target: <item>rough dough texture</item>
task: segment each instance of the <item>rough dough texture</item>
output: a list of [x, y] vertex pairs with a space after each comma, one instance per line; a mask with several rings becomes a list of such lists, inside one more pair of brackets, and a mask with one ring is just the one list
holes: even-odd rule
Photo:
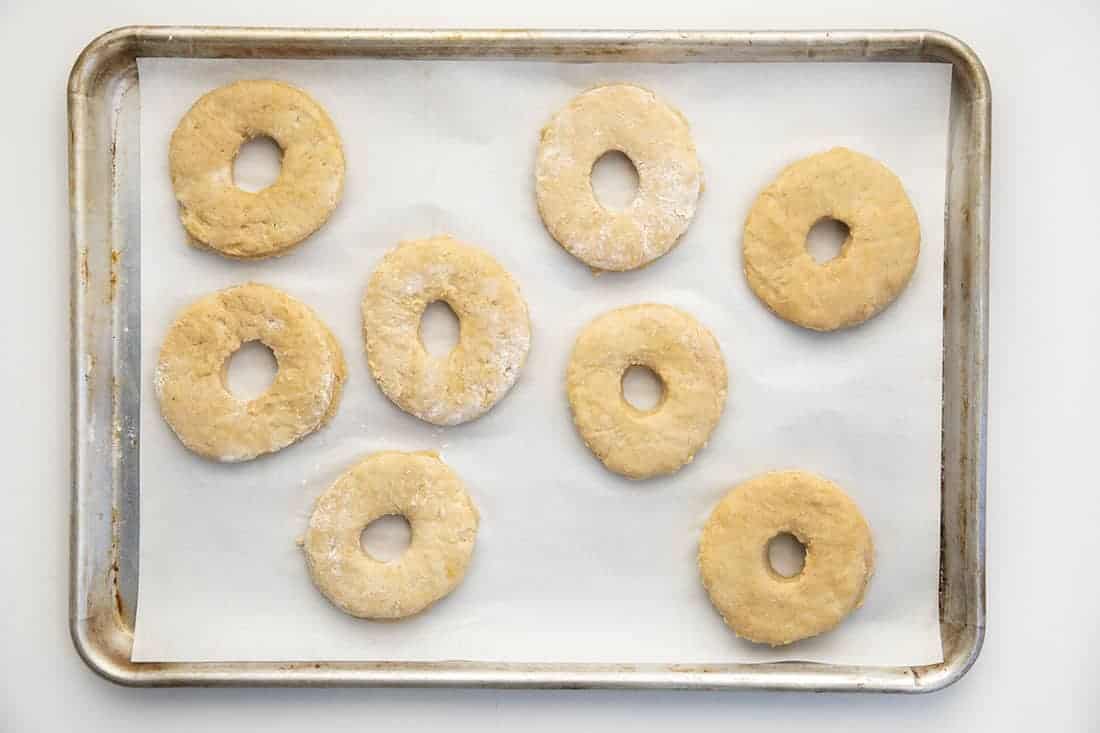
[[[316, 587], [338, 608], [356, 617], [375, 619], [398, 619], [416, 614], [451, 592], [462, 581], [474, 549], [479, 520], [478, 512], [458, 476], [434, 453], [383, 452], [372, 455], [343, 474], [317, 501], [303, 543], [307, 564]], [[402, 515], [411, 526], [411, 544], [401, 558], [389, 563], [374, 559], [360, 547], [361, 531], [374, 520], [387, 515]]]
[[[674, 472], [690, 461], [707, 442], [722, 413], [727, 395], [727, 371], [720, 347], [713, 335], [689, 314], [667, 305], [641, 304], [613, 310], [594, 319], [577, 338], [567, 370], [567, 391], [575, 425], [586, 444], [608, 469], [635, 480]], [[622, 381], [625, 371], [634, 365], [647, 367], [659, 376], [665, 389], [656, 408], [644, 412], [629, 404], [623, 396]]]
[[[317, 230], [337, 206], [342, 194], [345, 162], [339, 135], [323, 108], [302, 90], [277, 81], [241, 81], [218, 88], [200, 98], [185, 115], [171, 137], [169, 156], [171, 176], [183, 224], [194, 241], [233, 258], [260, 258], [282, 254]], [[280, 174], [272, 185], [255, 193], [242, 190], [233, 183], [233, 163], [243, 143], [261, 135], [271, 137], [283, 152]]]
[[[442, 236], [431, 239], [406, 242], [387, 253], [371, 277], [362, 304], [364, 331], [369, 367], [380, 388], [400, 409], [437, 426], [455, 425], [475, 419], [493, 407], [512, 388], [524, 364], [531, 341], [527, 305], [511, 275], [482, 249]], [[418, 334], [422, 315], [429, 304], [441, 300], [451, 307], [461, 324], [456, 346], [444, 357], [434, 357], [425, 350]]]
[[[185, 446], [200, 455], [224, 462], [242, 462], [281, 449], [318, 429], [332, 417], [338, 406], [346, 371], [342, 352], [332, 333], [307, 306], [282, 291], [265, 285], [253, 283], [232, 287], [202, 298], [185, 309], [170, 328], [163, 342], [155, 372], [155, 390], [164, 418]], [[228, 359], [246, 342], [258, 340], [270, 348], [279, 368], [268, 391], [250, 401], [239, 400], [226, 388], [225, 375]]]
[[[830, 630], [861, 604], [873, 567], [873, 545], [869, 527], [855, 503], [835, 483], [801, 470], [766, 473], [736, 486], [717, 505], [703, 529], [698, 558], [703, 584], [727, 625], [741, 638], [774, 646], [783, 645]], [[768, 562], [767, 543], [780, 533], [790, 533], [805, 546], [805, 564], [800, 574], [787, 578], [776, 573]]]
[[[806, 328], [825, 331], [856, 325], [876, 315], [894, 300], [906, 286], [916, 266], [920, 245], [920, 230], [917, 216], [898, 178], [881, 163], [865, 155], [841, 147], [800, 160], [786, 168], [756, 199], [745, 224], [743, 244], [744, 272], [755, 295], [778, 316]], [[814, 224], [824, 217], [843, 221], [851, 230], [837, 257], [819, 265], [806, 249], [807, 235]]]
[[[536, 162], [536, 197], [541, 218], [551, 235], [569, 252], [594, 269], [624, 271], [644, 266], [669, 251], [691, 223], [703, 185], [702, 171], [686, 119], [648, 89], [628, 84], [615, 84], [592, 89], [577, 96], [543, 128]], [[598, 202], [591, 186], [591, 170], [598, 159], [608, 151], [619, 151], [630, 159], [637, 170], [639, 185], [635, 199], [621, 211], [608, 210]]]

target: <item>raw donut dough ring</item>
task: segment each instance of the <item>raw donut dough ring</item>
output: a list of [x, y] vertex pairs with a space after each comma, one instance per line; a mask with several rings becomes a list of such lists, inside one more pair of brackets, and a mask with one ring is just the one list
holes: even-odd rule
[[[757, 198], [749, 214], [744, 228], [743, 261], [745, 275], [756, 296], [777, 316], [812, 330], [829, 331], [862, 323], [880, 312], [902, 292], [916, 267], [920, 245], [919, 221], [899, 179], [883, 164], [862, 154], [841, 147], [790, 164]], [[818, 264], [806, 249], [806, 237], [814, 224], [822, 218], [833, 218], [847, 224], [850, 233], [836, 258]]]
[[[727, 625], [741, 638], [774, 646], [783, 645], [830, 630], [861, 604], [873, 567], [873, 544], [869, 528], [857, 505], [836, 485], [821, 477], [802, 471], [771, 472], [751, 479], [732, 489], [715, 508], [702, 531], [698, 560], [704, 586]], [[790, 533], [806, 547], [803, 571], [793, 577], [780, 576], [769, 566], [767, 543], [780, 533]]]
[[[172, 183], [180, 208], [180, 219], [193, 240], [230, 257], [251, 259], [283, 254], [318, 229], [337, 206], [342, 194], [345, 163], [339, 134], [323, 108], [303, 91], [278, 81], [238, 81], [205, 94], [190, 108], [172, 135], [169, 156]], [[257, 192], [243, 191], [233, 183], [233, 163], [242, 145], [257, 136], [270, 136], [283, 152], [279, 176], [273, 184]]]
[[[621, 271], [643, 267], [672, 249], [692, 220], [703, 185], [702, 171], [685, 117], [650, 91], [628, 83], [596, 87], [577, 96], [543, 128], [536, 162], [536, 195], [539, 212], [548, 231], [568, 252], [595, 269]], [[630, 159], [638, 173], [638, 191], [632, 202], [619, 212], [606, 209], [597, 201], [591, 185], [591, 170], [598, 159], [608, 151], [619, 151]]]
[[[609, 470], [636, 480], [674, 472], [691, 461], [698, 450], [704, 447], [723, 410], [727, 393], [727, 371], [720, 347], [712, 334], [689, 314], [667, 305], [641, 304], [610, 311], [591, 321], [577, 337], [567, 371], [567, 391], [574, 422], [584, 442]], [[632, 366], [646, 366], [659, 376], [665, 389], [657, 406], [651, 410], [641, 411], [629, 404], [622, 393], [622, 375]]]
[[[369, 368], [382, 391], [401, 409], [429, 423], [442, 426], [456, 425], [475, 419], [493, 407], [512, 388], [524, 364], [530, 343], [530, 328], [527, 306], [511, 275], [482, 249], [445, 237], [406, 242], [387, 253], [371, 277], [361, 306]], [[441, 300], [451, 307], [461, 324], [456, 346], [444, 357], [434, 357], [425, 350], [418, 334], [422, 315], [429, 304]]]
[[[463, 578], [472, 555], [479, 522], [478, 512], [458, 476], [434, 453], [377, 452], [346, 472], [318, 498], [302, 543], [313, 582], [321, 593], [341, 610], [356, 617], [374, 619], [400, 619], [417, 613], [451, 592]], [[360, 545], [361, 531], [374, 520], [387, 515], [402, 515], [411, 526], [411, 543], [403, 555], [391, 563], [372, 558]]]
[[[202, 456], [224, 462], [240, 462], [279, 450], [320, 428], [336, 413], [346, 372], [342, 352], [332, 333], [306, 305], [278, 289], [251, 282], [213, 293], [188, 306], [171, 326], [162, 345], [153, 383], [164, 419], [186, 447]], [[248, 341], [260, 341], [272, 350], [279, 368], [269, 390], [249, 402], [231, 395], [225, 383], [225, 372], [230, 356]]]

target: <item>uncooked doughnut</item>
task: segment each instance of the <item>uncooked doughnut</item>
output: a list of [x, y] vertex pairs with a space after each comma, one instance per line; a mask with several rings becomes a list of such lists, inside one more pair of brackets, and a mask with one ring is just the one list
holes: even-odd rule
[[[828, 331], [863, 323], [889, 305], [904, 289], [915, 269], [920, 247], [920, 229], [916, 213], [899, 179], [883, 164], [862, 154], [840, 147], [790, 164], [757, 198], [746, 220], [743, 241], [743, 267], [753, 293], [774, 313], [791, 322], [813, 330]], [[814, 224], [825, 217], [838, 220], [849, 226], [849, 234], [836, 257], [819, 265], [806, 248], [807, 235]]]
[[[265, 285], [252, 283], [221, 290], [192, 303], [172, 324], [162, 345], [153, 381], [164, 419], [187, 448], [201, 455], [223, 462], [239, 462], [280, 450], [321, 427], [333, 416], [339, 403], [346, 370], [342, 352], [332, 333], [307, 306], [282, 291]], [[236, 398], [226, 387], [225, 372], [230, 356], [248, 341], [260, 341], [272, 350], [279, 368], [269, 390], [249, 402]]]
[[[260, 258], [282, 254], [317, 230], [337, 206], [342, 194], [345, 162], [339, 135], [324, 109], [305, 92], [279, 81], [240, 81], [217, 89], [201, 97], [185, 115], [172, 135], [169, 156], [171, 179], [180, 208], [180, 219], [193, 241], [233, 258]], [[244, 191], [234, 184], [233, 164], [242, 145], [257, 136], [270, 136], [282, 150], [281, 170], [275, 183], [257, 192]]]
[[[442, 426], [455, 425], [475, 419], [493, 407], [514, 385], [524, 364], [530, 343], [530, 327], [527, 306], [513, 278], [485, 251], [445, 236], [405, 243], [388, 252], [371, 277], [361, 307], [369, 368], [380, 388], [401, 409], [429, 423]], [[461, 329], [457, 344], [446, 356], [434, 357], [425, 350], [419, 336], [420, 321], [429, 303], [443, 300], [457, 316]]]
[[[310, 575], [319, 591], [341, 610], [356, 617], [374, 619], [400, 619], [417, 613], [451, 592], [462, 581], [473, 552], [479, 521], [478, 512], [458, 476], [434, 453], [381, 452], [372, 455], [340, 476], [318, 499], [302, 542]], [[387, 515], [402, 515], [411, 526], [411, 543], [403, 555], [392, 563], [375, 560], [360, 545], [361, 531], [374, 520]]]
[[[736, 486], [717, 505], [703, 529], [698, 558], [703, 583], [712, 602], [730, 628], [741, 638], [774, 646], [783, 645], [830, 630], [861, 604], [873, 567], [873, 544], [869, 528], [857, 505], [833, 482], [801, 470], [766, 473]], [[780, 576], [769, 564], [767, 547], [770, 540], [783, 532], [793, 535], [806, 548], [803, 571], [792, 577]]]
[[[628, 83], [596, 87], [577, 96], [543, 128], [536, 162], [536, 195], [539, 212], [549, 233], [569, 252], [594, 269], [624, 271], [644, 266], [671, 250], [693, 219], [703, 183], [702, 171], [685, 117], [649, 90]], [[591, 170], [598, 159], [608, 151], [619, 151], [630, 159], [638, 174], [638, 191], [632, 202], [619, 212], [606, 209], [597, 201], [591, 185]]]
[[[722, 414], [727, 394], [727, 371], [720, 347], [712, 334], [689, 314], [665, 304], [641, 304], [618, 309], [601, 315], [587, 325], [576, 340], [567, 371], [567, 391], [575, 425], [585, 443], [609, 470], [636, 480], [673, 472], [688, 463], [705, 444]], [[628, 403], [622, 393], [623, 374], [632, 366], [644, 366], [657, 374], [665, 388], [656, 408], [644, 412]]]

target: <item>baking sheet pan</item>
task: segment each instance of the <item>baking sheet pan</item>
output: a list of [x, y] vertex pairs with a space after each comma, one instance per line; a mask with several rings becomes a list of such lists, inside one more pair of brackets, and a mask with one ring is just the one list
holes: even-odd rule
[[[320, 31], [306, 32], [226, 29], [129, 29], [98, 41], [74, 70], [72, 91], [75, 282], [74, 354], [77, 425], [74, 528], [74, 637], [79, 648], [103, 674], [134, 684], [224, 683], [325, 684], [477, 684], [555, 686], [769, 687], [803, 689], [931, 689], [958, 677], [974, 657], [981, 637], [981, 416], [984, 412], [984, 281], [988, 100], [981, 68], [958, 41], [936, 34], [916, 32], [826, 34], [465, 32]], [[797, 58], [935, 60], [954, 63], [944, 296], [943, 586], [939, 603], [945, 662], [923, 667], [860, 667], [798, 663], [753, 665], [465, 663], [185, 663], [129, 663], [127, 630], [132, 614], [137, 516], [135, 390], [138, 386], [133, 331], [141, 312], [135, 305], [140, 274], [135, 202], [139, 188], [133, 135], [136, 129], [133, 58], [179, 54], [317, 57], [424, 57], [535, 56], [577, 60], [793, 60]], [[96, 166], [97, 141], [111, 140], [109, 167]], [[98, 208], [88, 186], [98, 179], [109, 183]], [[99, 227], [108, 235], [108, 251], [90, 237]], [[88, 512], [97, 499], [113, 513]]]

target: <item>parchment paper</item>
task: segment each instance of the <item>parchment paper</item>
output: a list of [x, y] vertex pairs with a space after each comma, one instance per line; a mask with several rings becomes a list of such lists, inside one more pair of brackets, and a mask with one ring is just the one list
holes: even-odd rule
[[[948, 65], [880, 64], [579, 65], [530, 62], [256, 61], [141, 59], [142, 366], [140, 587], [133, 659], [141, 661], [224, 660], [443, 660], [706, 663], [798, 659], [854, 664], [914, 665], [941, 661], [937, 605], [939, 522], [943, 221], [949, 82]], [[164, 332], [181, 309], [206, 293], [251, 279], [272, 284], [307, 302], [328, 323], [344, 348], [349, 370], [343, 401], [330, 427], [277, 454], [236, 466], [207, 462], [184, 449], [160, 417], [150, 377]], [[344, 139], [348, 176], [343, 202], [325, 228], [288, 257], [255, 263], [235, 262], [190, 248], [178, 219], [167, 168], [169, 134], [201, 93], [239, 78], [278, 78], [303, 87], [326, 107]], [[838, 144], [883, 160], [902, 179], [922, 222], [922, 251], [913, 281], [892, 307], [863, 326], [834, 334], [812, 334], [773, 317], [754, 299], [741, 272], [741, 228], [756, 193], [791, 161]], [[485, 248], [515, 275], [529, 303], [534, 333], [530, 356], [516, 388], [485, 417], [457, 428], [438, 429], [400, 412], [376, 389], [363, 354], [359, 304], [367, 277], [396, 242], [445, 232]], [[574, 95], [594, 83], [622, 80], [645, 84], [683, 111], [692, 127], [708, 184], [694, 222], [676, 250], [641, 271], [595, 277], [543, 230], [533, 198], [533, 160], [540, 127]], [[701, 588], [695, 562], [699, 532], [714, 504], [735, 484], [762, 471], [793, 467], [819, 472], [844, 486], [865, 512], [876, 540], [876, 570], [863, 607], [827, 635], [776, 650], [741, 642], [725, 627]], [[419, 616], [397, 624], [358, 620], [336, 611], [312, 586], [296, 538], [304, 532], [314, 499], [346, 468], [375, 450], [437, 450], [466, 482], [483, 518], [467, 579], [452, 595]], [[643, 301], [667, 302], [688, 310], [716, 334], [728, 362], [730, 394], [723, 419], [696, 461], [671, 477], [633, 483], [610, 473], [583, 446], [572, 425], [562, 382], [573, 339], [585, 323], [607, 309]]]

